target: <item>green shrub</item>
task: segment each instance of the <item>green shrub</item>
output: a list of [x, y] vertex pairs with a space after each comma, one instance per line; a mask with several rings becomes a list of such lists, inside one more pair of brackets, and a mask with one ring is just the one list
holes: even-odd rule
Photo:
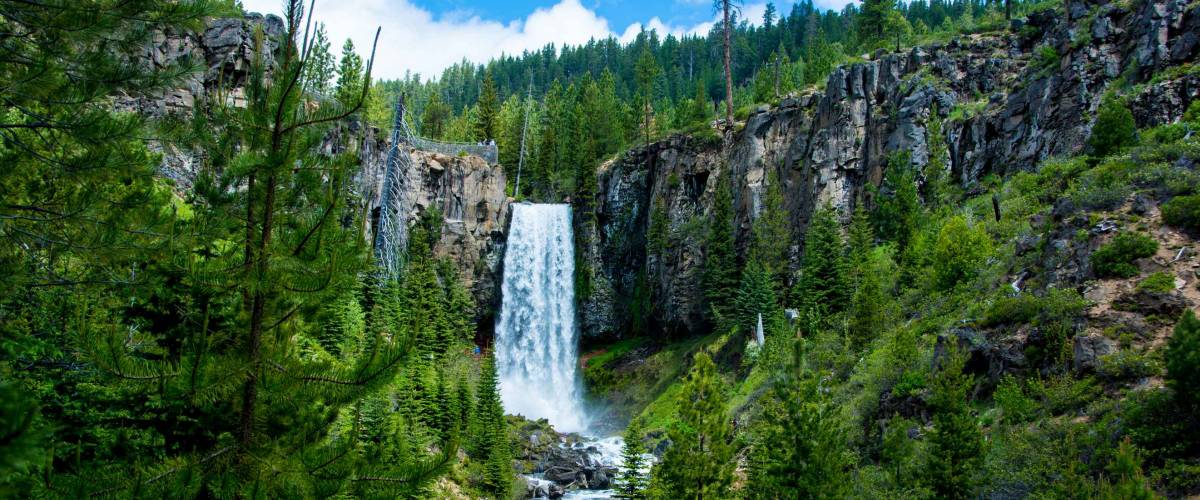
[[1041, 70], [1051, 70], [1060, 63], [1061, 57], [1056, 48], [1049, 44], [1039, 47], [1035, 54], [1035, 66]]
[[915, 396], [921, 392], [927, 385], [927, 380], [924, 373], [914, 370], [907, 370], [902, 374], [897, 382], [892, 388], [892, 394], [901, 397]]
[[[1182, 498], [1186, 496], [1188, 492], [1200, 491], [1200, 464], [1194, 463], [1184, 460], [1168, 460], [1162, 468], [1154, 471], [1150, 477], [1153, 481], [1164, 486], [1171, 498], [1177, 497]], [[1200, 102], [1199, 99], [1193, 103]]]
[[996, 405], [1001, 409], [1004, 419], [1011, 423], [1019, 423], [1027, 421], [1034, 416], [1038, 406], [1037, 402], [1025, 395], [1020, 383], [1011, 375], [1006, 375], [997, 387], [993, 396]]
[[1131, 178], [1136, 186], [1150, 190], [1164, 197], [1192, 194], [1200, 184], [1200, 172], [1171, 163], [1159, 161], [1146, 164], [1132, 173]]
[[997, 299], [987, 311], [981, 325], [987, 327], [1007, 324], [1024, 324], [1032, 321], [1041, 309], [1041, 302], [1039, 298], [1030, 294], [1020, 294], [1016, 296], [1007, 296]]
[[1157, 272], [1150, 275], [1138, 283], [1137, 288], [1140, 291], [1144, 291], [1160, 293], [1167, 293], [1175, 289], [1175, 279], [1172, 274], [1164, 272]]
[[1093, 157], [1101, 158], [1118, 153], [1127, 148], [1137, 144], [1137, 129], [1132, 113], [1123, 100], [1115, 94], [1109, 93], [1104, 96], [1097, 112], [1097, 116], [1087, 143]]
[[1200, 122], [1200, 99], [1192, 101], [1189, 105], [1183, 116], [1183, 120], [1187, 122]]
[[933, 254], [934, 273], [938, 286], [943, 289], [949, 289], [978, 275], [984, 262], [993, 252], [992, 241], [981, 225], [970, 226], [961, 215], [949, 220], [942, 228], [938, 235]]
[[[1141, 136], [1143, 145], [1157, 145], [1173, 143], [1178, 141], [1186, 137], [1191, 127], [1187, 124], [1183, 123], [1172, 123], [1158, 126], [1142, 131]], [[1194, 102], [1200, 102], [1199, 100]]]
[[1180, 196], [1176, 197], [1161, 206], [1163, 220], [1169, 225], [1193, 231], [1200, 231], [1200, 195], [1194, 195], [1190, 196]]
[[1071, 185], [1068, 193], [1071, 199], [1079, 206], [1086, 209], [1111, 209], [1120, 205], [1133, 190], [1130, 181], [1131, 175], [1138, 170], [1138, 164], [1127, 158], [1116, 158], [1103, 162], [1098, 166], [1081, 174]]
[[1128, 349], [1122, 349], [1115, 353], [1100, 357], [1097, 374], [1104, 379], [1115, 382], [1135, 380], [1156, 375], [1161, 371], [1159, 364], [1147, 355]]
[[1061, 321], [1072, 322], [1088, 304], [1075, 290], [1051, 288], [1042, 296], [1025, 293], [1014, 296], [1007, 296], [997, 299], [986, 312], [982, 321], [982, 326], [987, 327], [1006, 324], [1022, 324], [1029, 323], [1041, 327], [1046, 327]]
[[1090, 260], [1096, 275], [1102, 278], [1128, 278], [1138, 275], [1138, 268], [1132, 264], [1135, 260], [1151, 256], [1158, 250], [1158, 243], [1153, 238], [1139, 233], [1123, 232], [1115, 236], [1113, 240], [1093, 253]]
[[1040, 383], [1028, 383], [1028, 389], [1032, 396], [1043, 400], [1048, 411], [1054, 415], [1060, 415], [1084, 408], [1101, 394], [1101, 389], [1093, 377], [1077, 379], [1065, 374], [1053, 377]]

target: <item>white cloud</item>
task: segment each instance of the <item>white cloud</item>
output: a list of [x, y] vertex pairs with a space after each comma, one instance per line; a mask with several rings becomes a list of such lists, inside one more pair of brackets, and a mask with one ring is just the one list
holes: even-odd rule
[[[671, 25], [655, 17], [644, 23], [633, 23], [618, 33], [610, 28], [608, 21], [576, 0], [561, 0], [549, 7], [536, 9], [524, 19], [506, 23], [481, 17], [469, 11], [454, 11], [438, 16], [405, 0], [342, 0], [317, 2], [314, 18], [326, 24], [334, 52], [339, 53], [344, 40], [349, 37], [364, 58], [368, 55], [376, 26], [382, 28], [377, 51], [374, 76], [378, 78], [400, 78], [408, 71], [422, 74], [423, 78], [440, 77], [443, 68], [465, 59], [479, 64], [504, 54], [518, 55], [527, 50], [537, 50], [552, 42], [558, 46], [583, 44], [589, 40], [616, 37], [625, 42], [632, 40], [643, 27], [657, 31], [661, 35], [707, 34], [718, 18], [691, 26]], [[242, 0], [247, 11], [268, 13], [280, 13], [282, 0]], [[766, 2], [757, 2], [743, 6], [742, 18], [760, 25]], [[710, 0], [676, 0], [687, 4], [710, 3]]]

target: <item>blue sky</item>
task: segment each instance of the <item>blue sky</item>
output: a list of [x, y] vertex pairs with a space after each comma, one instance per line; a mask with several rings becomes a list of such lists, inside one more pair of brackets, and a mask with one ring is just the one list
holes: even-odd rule
[[[378, 78], [401, 78], [408, 72], [420, 73], [424, 78], [439, 76], [444, 68], [464, 59], [478, 64], [506, 53], [510, 55], [541, 48], [548, 43], [578, 45], [594, 38], [616, 37], [628, 41], [642, 28], [656, 30], [660, 35], [671, 34], [707, 33], [716, 19], [710, 0], [518, 0], [496, 1], [464, 0], [318, 0], [315, 10], [317, 20], [325, 23], [336, 52], [340, 52], [343, 41], [351, 38], [360, 53], [366, 56], [376, 27], [382, 27], [374, 76]], [[241, 0], [248, 11], [279, 14], [283, 0]], [[743, 18], [759, 23], [767, 0], [743, 0]], [[818, 7], [837, 8], [852, 0], [816, 0]], [[792, 1], [775, 1], [777, 11], [790, 12]]]
[[[609, 21], [610, 25], [623, 27], [634, 23], [647, 21], [652, 18], [658, 17], [667, 24], [678, 25], [693, 25], [708, 21], [714, 16], [710, 0], [580, 0], [583, 6], [592, 10]], [[413, 3], [431, 11], [441, 13], [459, 11], [471, 11], [479, 13], [482, 17], [509, 20], [522, 19], [539, 7], [547, 7], [557, 2], [542, 0], [482, 1], [474, 0], [418, 0]], [[777, 2], [777, 7], [782, 4], [787, 2]]]

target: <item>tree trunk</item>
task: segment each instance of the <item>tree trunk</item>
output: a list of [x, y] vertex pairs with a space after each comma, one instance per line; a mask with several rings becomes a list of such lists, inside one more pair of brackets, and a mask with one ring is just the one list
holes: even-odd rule
[[731, 70], [731, 37], [730, 14], [730, 0], [722, 0], [723, 22], [724, 60], [724, 66], [726, 89], [726, 127], [733, 127], [733, 86]]
[[[276, 177], [272, 175], [268, 178], [261, 212], [262, 218], [260, 234], [257, 242], [248, 239], [246, 252], [248, 269], [251, 273], [255, 288], [250, 299], [250, 322], [246, 348], [248, 376], [243, 389], [242, 406], [239, 421], [239, 454], [244, 460], [246, 452], [253, 440], [253, 429], [257, 399], [257, 384], [261, 361], [261, 340], [265, 314], [265, 298], [260, 281], [270, 272], [267, 253], [273, 222], [273, 206], [276, 187]], [[255, 222], [253, 215], [254, 200], [252, 192], [248, 204], [247, 236], [253, 235]]]

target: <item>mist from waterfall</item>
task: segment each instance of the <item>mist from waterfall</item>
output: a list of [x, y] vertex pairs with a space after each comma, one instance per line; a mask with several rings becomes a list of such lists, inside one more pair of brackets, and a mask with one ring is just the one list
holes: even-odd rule
[[574, 271], [574, 247], [570, 206], [563, 204], [534, 204], [514, 203], [505, 254], [502, 289], [502, 305], [497, 326], [494, 348], [502, 398], [506, 413], [519, 414], [531, 419], [546, 418], [559, 432], [579, 432], [586, 429], [588, 423], [583, 410], [582, 391], [578, 370], [578, 333], [575, 322]]

